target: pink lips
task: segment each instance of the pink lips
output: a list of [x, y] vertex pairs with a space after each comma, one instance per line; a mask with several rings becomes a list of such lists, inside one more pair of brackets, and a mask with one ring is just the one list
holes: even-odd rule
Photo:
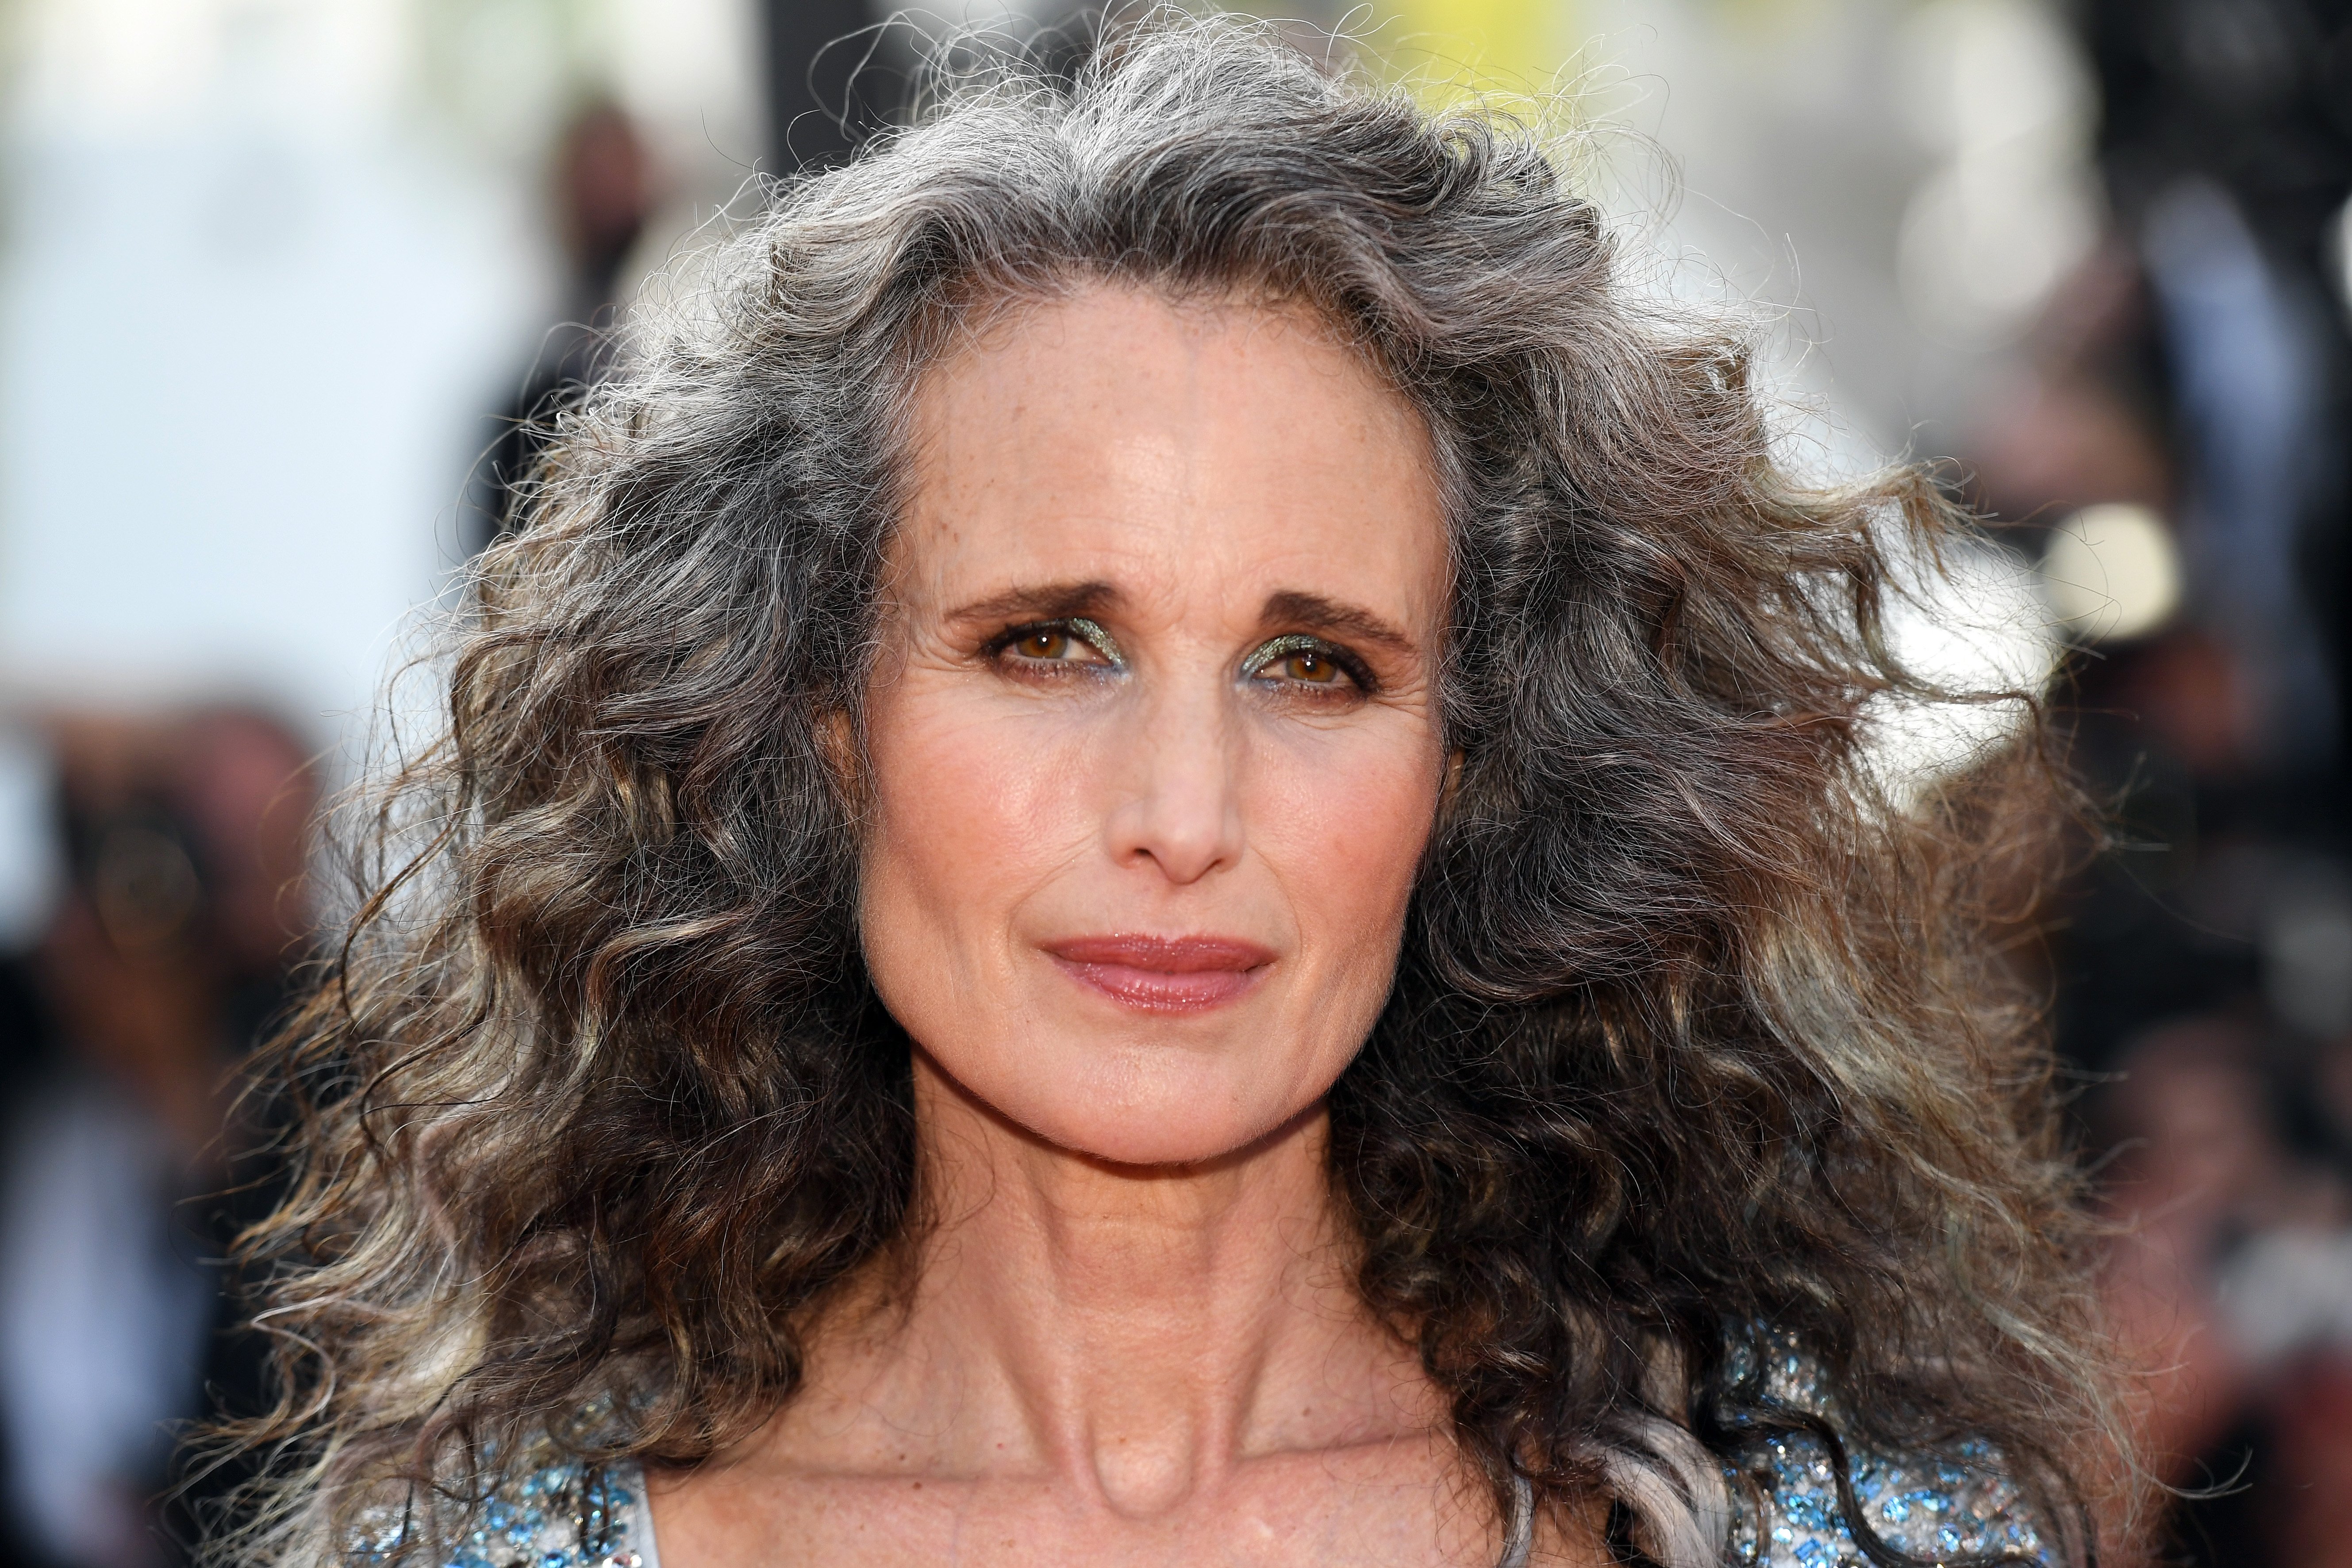
[[1276, 955], [1257, 944], [1234, 939], [1208, 936], [1169, 938], [1143, 935], [1118, 935], [1076, 938], [1046, 944], [1046, 949], [1073, 977], [1128, 1006], [1144, 1011], [1172, 1013], [1204, 1011], [1235, 999], [1251, 987]]

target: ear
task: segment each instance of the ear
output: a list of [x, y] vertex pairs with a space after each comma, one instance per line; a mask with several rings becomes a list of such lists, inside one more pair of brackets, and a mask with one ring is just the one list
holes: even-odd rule
[[817, 716], [814, 726], [814, 737], [824, 764], [839, 798], [854, 809], [864, 795], [854, 722], [847, 710], [831, 709]]
[[1456, 796], [1466, 754], [1462, 748], [1454, 748], [1447, 755], [1439, 806], [1441, 814], [1451, 808]]

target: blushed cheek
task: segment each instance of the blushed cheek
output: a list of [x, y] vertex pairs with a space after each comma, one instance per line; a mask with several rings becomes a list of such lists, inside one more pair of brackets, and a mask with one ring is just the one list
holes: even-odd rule
[[1005, 963], [1013, 910], [1055, 862], [1055, 803], [1066, 794], [1056, 784], [1067, 764], [1032, 726], [915, 698], [876, 711], [868, 732], [877, 805], [867, 844], [861, 913], [870, 968], [885, 998], [911, 1027], [910, 1012], [984, 1007], [1005, 1001], [992, 985]]
[[1438, 803], [1440, 762], [1432, 744], [1403, 756], [1387, 753], [1322, 770], [1291, 796], [1304, 808], [1287, 814], [1283, 879], [1300, 899], [1301, 936], [1320, 952], [1318, 1005], [1368, 1026], [1391, 986], [1395, 946]]

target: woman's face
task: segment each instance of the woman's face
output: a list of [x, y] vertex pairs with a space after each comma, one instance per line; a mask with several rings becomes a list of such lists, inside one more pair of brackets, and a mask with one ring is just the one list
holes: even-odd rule
[[887, 632], [866, 711], [873, 807], [864, 857], [862, 939], [879, 994], [930, 1059], [970, 1095], [1054, 1144], [1115, 1163], [1193, 1163], [1239, 1149], [1315, 1105], [1366, 1037], [1389, 990], [1411, 885], [1440, 799], [1445, 763], [1432, 688], [1448, 601], [1447, 552], [1427, 432], [1412, 407], [1302, 314], [1252, 306], [1174, 306], [1151, 293], [1104, 286], [1021, 311], [929, 374], [919, 391], [908, 509], [889, 556]]

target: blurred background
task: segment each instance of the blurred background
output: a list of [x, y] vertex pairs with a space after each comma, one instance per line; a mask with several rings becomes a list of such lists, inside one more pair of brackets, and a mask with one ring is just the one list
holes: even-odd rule
[[[504, 521], [504, 484], [532, 455], [518, 418], [604, 372], [600, 321], [762, 174], [834, 160], [902, 109], [914, 47], [857, 0], [0, 0], [0, 1567], [160, 1568], [177, 1560], [186, 1508], [165, 1502], [173, 1424], [257, 1386], [215, 1259], [238, 1215], [227, 1077], [306, 951], [308, 815], [357, 765], [376, 691], [418, 614]], [[2052, 910], [2044, 963], [2080, 1131], [2120, 1231], [2104, 1279], [2146, 1382], [2137, 1413], [2165, 1479], [2196, 1490], [2168, 1520], [2168, 1559], [2192, 1563], [2352, 1563], [2352, 792], [2346, 784], [2352, 544], [2352, 0], [1387, 0], [1345, 11], [1337, 0], [1279, 11], [1432, 91], [1571, 92], [1601, 193], [1655, 286], [1765, 320], [1791, 464], [1825, 476], [1925, 457], [1997, 521], [1959, 591], [1922, 604], [1906, 646], [1956, 673], [2058, 674], [2076, 765], [2119, 826]], [[1969, 733], [1890, 714], [1890, 765], [1923, 777], [1967, 754]], [[1053, 26], [1076, 14], [1034, 1], [919, 18]], [[1034, 46], [1075, 59], [1083, 26]]]

